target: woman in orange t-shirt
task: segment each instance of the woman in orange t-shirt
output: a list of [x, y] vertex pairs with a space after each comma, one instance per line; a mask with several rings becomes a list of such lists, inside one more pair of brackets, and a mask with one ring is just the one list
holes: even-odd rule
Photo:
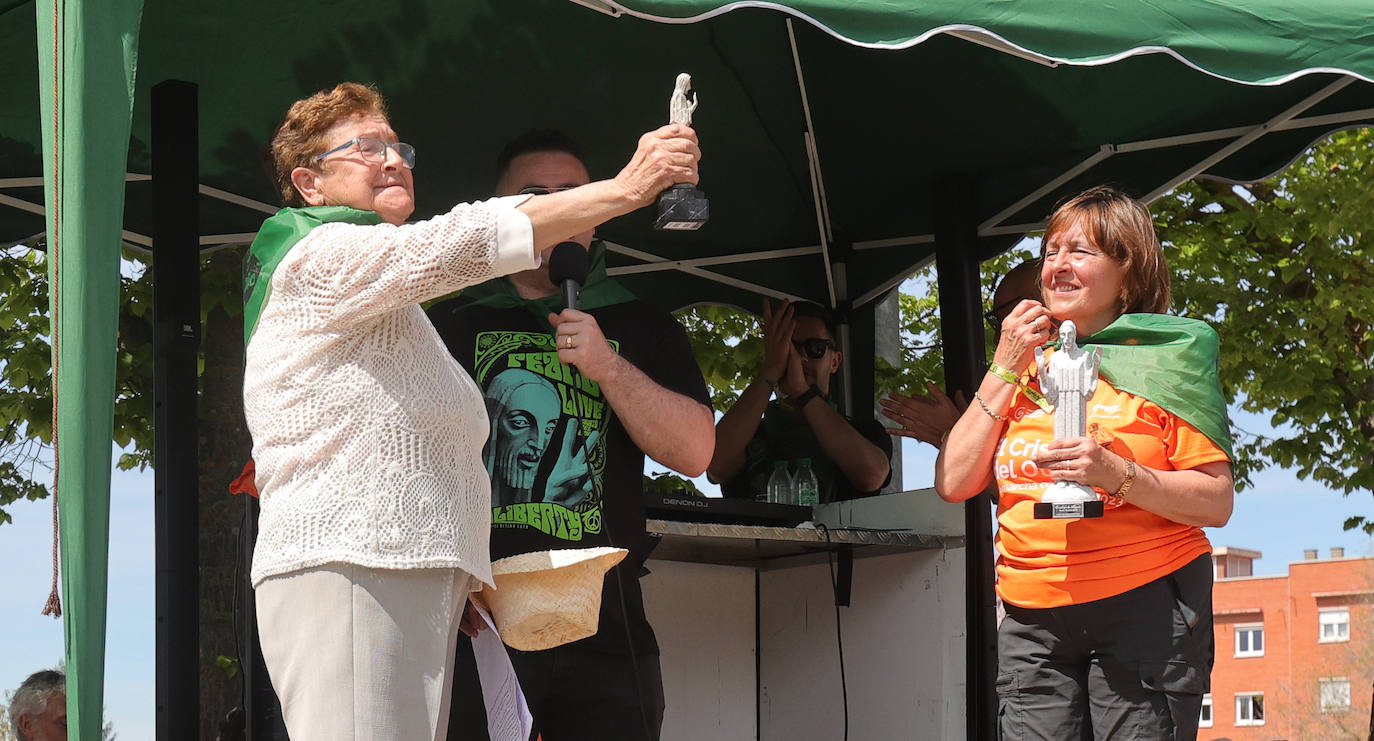
[[[1200, 528], [1226, 524], [1233, 504], [1229, 433], [1216, 370], [1216, 334], [1202, 322], [1163, 315], [1171, 302], [1168, 269], [1146, 208], [1113, 188], [1099, 187], [1082, 193], [1057, 209], [1046, 228], [1040, 277], [1043, 303], [1024, 299], [1004, 320], [994, 359], [971, 404], [953, 428], [936, 464], [936, 490], [949, 502], [965, 501], [995, 481], [998, 486], [998, 591], [1008, 611], [999, 628], [999, 722], [1003, 739], [1196, 739], [1202, 696], [1208, 690], [1213, 656], [1210, 545]], [[1065, 320], [1073, 320], [1084, 345], [1104, 349], [1100, 378], [1087, 407], [1088, 436], [1056, 440], [1032, 358]], [[1034, 519], [1033, 509], [1050, 483], [1059, 480], [1091, 485], [1106, 501], [1101, 519]]]

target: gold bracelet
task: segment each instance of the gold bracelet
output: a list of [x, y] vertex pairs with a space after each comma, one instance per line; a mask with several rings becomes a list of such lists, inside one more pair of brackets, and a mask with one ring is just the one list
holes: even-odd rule
[[1108, 506], [1117, 507], [1124, 503], [1125, 495], [1129, 492], [1133, 485], [1136, 472], [1136, 467], [1133, 460], [1129, 459], [1125, 459], [1126, 465], [1126, 472], [1123, 481], [1116, 491], [1108, 496], [1106, 503]]
[[981, 396], [979, 392], [975, 391], [975, 397], [984, 412], [993, 419], [997, 421], [1005, 421], [1010, 418], [1006, 415], [997, 413], [992, 410]]

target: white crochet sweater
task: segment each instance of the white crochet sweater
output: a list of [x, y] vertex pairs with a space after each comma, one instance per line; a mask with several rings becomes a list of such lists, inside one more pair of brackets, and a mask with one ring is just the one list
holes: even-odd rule
[[489, 427], [481, 392], [448, 351], [417, 303], [539, 264], [529, 219], [515, 208], [527, 195], [459, 205], [434, 219], [402, 226], [329, 223], [315, 228], [289, 251], [271, 277], [271, 291], [247, 350], [244, 397], [262, 510], [250, 578], [255, 587], [268, 577], [336, 561], [384, 569], [457, 567], [490, 584], [490, 489], [480, 455]]

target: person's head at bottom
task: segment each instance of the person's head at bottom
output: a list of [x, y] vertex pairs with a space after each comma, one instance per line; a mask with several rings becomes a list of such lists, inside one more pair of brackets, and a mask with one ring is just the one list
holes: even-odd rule
[[67, 725], [66, 693], [65, 674], [54, 670], [43, 670], [30, 675], [20, 686], [12, 696], [9, 710], [11, 725], [20, 741], [66, 741], [68, 737]]
[[384, 100], [374, 87], [345, 82], [292, 104], [276, 130], [267, 151], [269, 169], [286, 206], [344, 206], [378, 213], [384, 223], [402, 225], [414, 212], [415, 200], [412, 172], [415, 162], [415, 148], [400, 141], [390, 125]]

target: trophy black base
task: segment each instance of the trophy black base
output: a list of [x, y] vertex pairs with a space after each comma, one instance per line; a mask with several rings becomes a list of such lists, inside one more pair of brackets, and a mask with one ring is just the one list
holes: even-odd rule
[[1034, 519], [1065, 519], [1098, 518], [1103, 517], [1104, 503], [1100, 500], [1081, 502], [1062, 502], [1058, 503], [1040, 502], [1034, 504]]
[[658, 214], [654, 224], [655, 230], [696, 230], [706, 223], [709, 217], [709, 203], [704, 193], [690, 184], [677, 184], [661, 193], [658, 200]]

